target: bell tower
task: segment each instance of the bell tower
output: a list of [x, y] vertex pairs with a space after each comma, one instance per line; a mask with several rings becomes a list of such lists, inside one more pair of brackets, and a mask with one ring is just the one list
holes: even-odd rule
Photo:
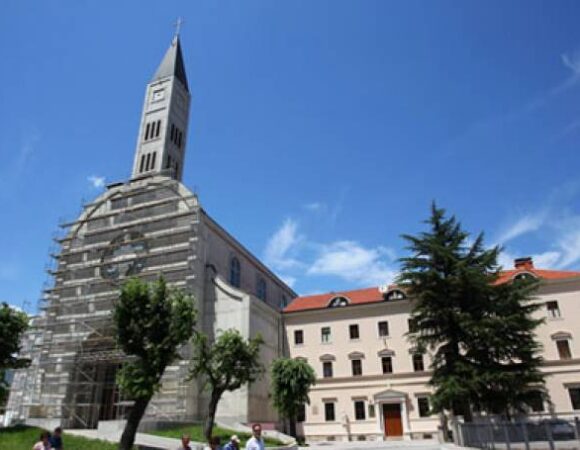
[[132, 173], [132, 178], [155, 174], [165, 175], [175, 179], [181, 181], [185, 155], [189, 114], [190, 97], [179, 37], [177, 33], [152, 79], [147, 86], [145, 96]]

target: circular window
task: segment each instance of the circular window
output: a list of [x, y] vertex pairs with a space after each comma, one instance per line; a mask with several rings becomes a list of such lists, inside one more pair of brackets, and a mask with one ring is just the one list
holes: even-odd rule
[[116, 280], [122, 277], [132, 276], [138, 274], [144, 269], [146, 261], [145, 257], [148, 251], [148, 247], [144, 236], [138, 232], [126, 232], [114, 238], [110, 243], [108, 247], [103, 251], [101, 259], [101, 276], [106, 279], [112, 280]]

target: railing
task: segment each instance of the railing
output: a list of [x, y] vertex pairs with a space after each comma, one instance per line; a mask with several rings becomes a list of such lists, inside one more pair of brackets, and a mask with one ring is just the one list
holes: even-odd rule
[[512, 450], [519, 449], [529, 450], [539, 448], [547, 450], [554, 450], [558, 448], [573, 449], [580, 449], [580, 421], [577, 416], [572, 419], [552, 418], [536, 421], [527, 420], [511, 422], [505, 421], [496, 421], [465, 423], [457, 424], [456, 444], [467, 447], [495, 450], [500, 449]]

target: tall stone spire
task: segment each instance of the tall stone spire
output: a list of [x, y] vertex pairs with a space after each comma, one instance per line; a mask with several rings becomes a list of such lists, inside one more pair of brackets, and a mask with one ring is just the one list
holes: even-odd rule
[[165, 175], [181, 181], [185, 156], [190, 100], [190, 96], [183, 58], [178, 34], [176, 34], [170, 46], [146, 89], [145, 97], [132, 174], [132, 178], [154, 174]]

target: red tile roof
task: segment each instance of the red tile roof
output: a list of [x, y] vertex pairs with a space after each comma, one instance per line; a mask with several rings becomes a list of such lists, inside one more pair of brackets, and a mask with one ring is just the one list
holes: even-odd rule
[[[283, 311], [288, 313], [300, 311], [320, 309], [326, 308], [331, 300], [336, 297], [345, 297], [350, 300], [349, 305], [376, 303], [384, 301], [383, 296], [378, 287], [371, 287], [362, 289], [337, 292], [332, 292], [295, 298]], [[533, 268], [509, 270], [501, 272], [498, 283], [508, 282], [515, 276], [520, 273], [531, 273], [541, 279], [552, 280], [558, 280], [576, 277], [580, 277], [580, 272], [574, 271], [562, 271], [537, 269]], [[389, 288], [393, 288], [397, 286], [389, 286]]]
[[523, 273], [530, 273], [541, 279], [552, 280], [557, 280], [576, 277], [580, 276], [580, 272], [574, 271], [562, 271], [539, 269], [532, 268], [528, 269], [522, 269], [508, 270], [501, 272], [500, 276], [497, 281], [498, 284], [509, 281], [518, 274]]

